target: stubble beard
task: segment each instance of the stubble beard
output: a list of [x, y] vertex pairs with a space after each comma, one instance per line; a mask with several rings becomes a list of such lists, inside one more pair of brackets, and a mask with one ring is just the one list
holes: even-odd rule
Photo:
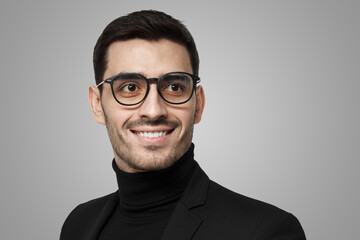
[[[159, 170], [164, 169], [169, 167], [181, 157], [190, 147], [193, 135], [194, 122], [195, 116], [193, 118], [189, 123], [184, 134], [176, 145], [169, 152], [165, 154], [161, 151], [159, 151], [159, 147], [152, 145], [147, 147], [139, 146], [132, 146], [132, 144], [126, 140], [117, 127], [114, 120], [110, 119], [104, 111], [106, 125], [111, 144], [115, 155], [115, 159], [123, 163], [128, 167], [138, 172], [142, 172]], [[145, 149], [145, 151], [142, 150], [141, 153], [137, 152], [135, 148], [137, 147]], [[160, 123], [154, 123], [155, 125]]]

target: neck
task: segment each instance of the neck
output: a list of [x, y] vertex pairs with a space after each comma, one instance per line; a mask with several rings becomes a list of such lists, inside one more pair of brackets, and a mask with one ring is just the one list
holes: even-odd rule
[[168, 168], [160, 170], [147, 172], [131, 173], [125, 172], [119, 169], [114, 160], [113, 163], [113, 167], [116, 173], [119, 189], [120, 199], [120, 203], [135, 206], [145, 205], [164, 201], [164, 200], [179, 197], [182, 193], [191, 176], [194, 165], [193, 155], [194, 145], [192, 144], [186, 153], [172, 165]]

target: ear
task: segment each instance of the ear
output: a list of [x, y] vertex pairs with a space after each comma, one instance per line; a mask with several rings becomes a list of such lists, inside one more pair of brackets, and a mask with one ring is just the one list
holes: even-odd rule
[[205, 104], [205, 96], [204, 91], [202, 87], [203, 86], [198, 86], [195, 92], [196, 96], [196, 100], [195, 115], [195, 124], [199, 123], [201, 119]]
[[100, 94], [100, 92], [98, 88], [94, 86], [90, 86], [89, 89], [88, 94], [88, 98], [91, 109], [96, 122], [101, 123], [99, 124], [105, 125], [105, 118], [103, 110], [101, 103]]

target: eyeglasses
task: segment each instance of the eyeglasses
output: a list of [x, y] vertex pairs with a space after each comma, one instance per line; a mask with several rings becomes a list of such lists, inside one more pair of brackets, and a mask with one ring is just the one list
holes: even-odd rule
[[97, 88], [104, 83], [109, 83], [114, 97], [119, 104], [127, 106], [132, 106], [141, 103], [148, 95], [150, 86], [150, 82], [155, 81], [157, 82], [157, 90], [162, 99], [171, 104], [181, 104], [185, 103], [191, 99], [193, 93], [196, 88], [196, 84], [200, 82], [200, 77], [184, 72], [170, 72], [158, 78], [147, 78], [140, 74], [134, 73], [124, 73], [116, 75], [105, 80], [98, 84]]

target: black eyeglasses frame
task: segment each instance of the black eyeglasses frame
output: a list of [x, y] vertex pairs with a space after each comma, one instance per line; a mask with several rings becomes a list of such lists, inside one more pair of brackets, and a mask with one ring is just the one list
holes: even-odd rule
[[[170, 72], [165, 74], [158, 78], [147, 78], [141, 74], [137, 73], [121, 73], [106, 79], [95, 86], [97, 87], [101, 86], [104, 83], [109, 83], [111, 87], [112, 93], [115, 100], [120, 104], [126, 106], [133, 106], [139, 104], [143, 101], [144, 101], [147, 96], [149, 92], [151, 82], [156, 81], [157, 83], [157, 89], [158, 93], [165, 102], [176, 105], [183, 104], [187, 102], [191, 99], [193, 94], [196, 89], [196, 85], [201, 82], [200, 81], [200, 77], [186, 72]], [[145, 79], [147, 84], [147, 88], [146, 92], [144, 96], [141, 100], [136, 103], [130, 104], [121, 103], [116, 97], [113, 88], [113, 84], [114, 80], [115, 80], [121, 76], [125, 76], [123, 75], [130, 75], [139, 76]], [[161, 92], [159, 83], [161, 79], [171, 74], [185, 74], [191, 77], [193, 81], [193, 88], [190, 95], [188, 99], [182, 102], [176, 103], [171, 102], [164, 98], [164, 97]]]

